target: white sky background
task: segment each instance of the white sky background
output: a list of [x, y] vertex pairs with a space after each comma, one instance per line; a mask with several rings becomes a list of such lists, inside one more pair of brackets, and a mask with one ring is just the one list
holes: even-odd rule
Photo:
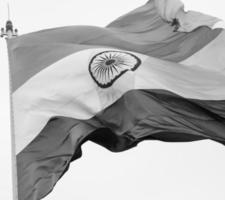
[[[52, 193], [47, 196], [44, 200], [117, 200], [225, 200], [225, 147], [215, 142], [206, 141], [187, 143], [164, 143], [156, 141], [148, 141], [140, 144], [136, 148], [122, 153], [112, 153], [90, 142], [83, 145], [83, 154], [82, 158], [72, 163], [70, 169], [58, 183]], [[18, 29], [20, 34], [31, 32], [42, 29], [70, 25], [89, 25], [104, 26], [119, 16], [145, 3], [145, 0], [115, 0], [111, 1], [101, 0], [41, 0], [35, 1], [27, 0], [11, 1], [11, 18]], [[0, 143], [0, 200], [12, 200], [11, 173], [11, 166], [9, 122], [8, 69], [7, 63], [5, 42], [2, 38], [0, 41], [0, 65], [1, 69], [0, 78], [0, 88], [1, 92], [0, 105], [1, 136]], [[224, 0], [184, 0], [187, 9], [200, 11], [225, 19], [224, 4]], [[0, 0], [0, 26], [4, 26], [7, 19], [7, 12], [6, 4], [7, 0]]]

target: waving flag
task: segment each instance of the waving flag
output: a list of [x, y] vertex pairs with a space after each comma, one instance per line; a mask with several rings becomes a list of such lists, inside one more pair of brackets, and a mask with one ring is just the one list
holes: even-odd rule
[[8, 45], [11, 73], [12, 87], [12, 98], [17, 164], [18, 194], [19, 200], [39, 200], [48, 194], [60, 178], [68, 169], [71, 162], [81, 156], [81, 146], [85, 141], [90, 140], [107, 148], [112, 151], [119, 152], [135, 146], [141, 141], [146, 139], [179, 142], [209, 139], [225, 144], [225, 30], [217, 27], [221, 20], [194, 11], [184, 12], [182, 3], [177, 0], [166, 1], [162, 0], [151, 0], [146, 4], [115, 20], [105, 28], [86, 26], [73, 26], [46, 30], [28, 34], [8, 40]]

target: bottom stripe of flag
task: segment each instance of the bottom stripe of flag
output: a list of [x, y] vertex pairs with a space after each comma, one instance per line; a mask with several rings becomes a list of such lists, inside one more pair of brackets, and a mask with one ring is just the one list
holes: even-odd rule
[[148, 139], [172, 142], [185, 142], [206, 139], [210, 139], [225, 144], [225, 99], [220, 101], [187, 99], [165, 90], [133, 90], [126, 93], [118, 100], [113, 104], [90, 119], [88, 120], [79, 120], [60, 116], [56, 116], [50, 120], [38, 136], [24, 149], [17, 155], [18, 189], [19, 200], [39, 200], [49, 193], [60, 178], [68, 169], [71, 161], [75, 160], [81, 156], [81, 145], [88, 140], [90, 140], [115, 152], [123, 151], [135, 146], [141, 141]]

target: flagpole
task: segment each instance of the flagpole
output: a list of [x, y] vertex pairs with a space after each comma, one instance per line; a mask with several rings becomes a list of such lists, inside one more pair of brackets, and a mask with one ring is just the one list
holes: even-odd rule
[[17, 183], [18, 185], [17, 178], [17, 165], [15, 147], [15, 135], [13, 111], [13, 104], [12, 97], [11, 82], [10, 63], [9, 54], [7, 46], [7, 43], [11, 38], [19, 36], [18, 35], [18, 30], [13, 28], [13, 24], [10, 18], [10, 7], [8, 2], [7, 4], [8, 18], [7, 20], [4, 28], [1, 28], [1, 32], [0, 36], [3, 38], [5, 38], [4, 46], [5, 46], [4, 50], [5, 54], [3, 57], [5, 57], [5, 61], [8, 73], [8, 88], [9, 106], [10, 130], [9, 130], [11, 137], [11, 167], [12, 171], [11, 175], [12, 183], [12, 199], [14, 200], [18, 200], [18, 196]]
[[11, 141], [11, 150], [12, 158], [11, 156], [12, 164], [12, 171], [13, 189], [13, 200], [18, 200], [18, 192], [17, 187], [18, 183], [17, 176], [17, 162], [16, 158], [15, 143], [15, 137], [14, 120], [13, 103], [12, 95], [12, 91], [11, 87], [12, 87], [11, 81], [12, 81], [11, 77], [10, 68], [10, 62], [8, 48], [7, 51], [8, 63], [9, 81], [9, 87], [10, 95], [9, 93], [10, 107], [10, 123]]

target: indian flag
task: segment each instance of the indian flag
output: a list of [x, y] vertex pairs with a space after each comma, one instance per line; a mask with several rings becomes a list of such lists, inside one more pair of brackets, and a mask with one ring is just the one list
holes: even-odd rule
[[143, 140], [158, 140], [170, 142], [182, 142], [209, 139], [225, 144], [225, 32], [222, 26], [223, 22], [216, 18], [193, 11], [185, 12], [183, 4], [177, 0], [151, 0], [144, 5], [110, 23], [106, 28], [87, 26], [74, 26], [45, 30], [20, 36], [8, 40], [8, 46], [11, 76], [11, 88], [16, 155], [17, 161], [18, 196], [19, 200], [40, 200], [49, 193], [60, 178], [68, 169], [71, 162], [81, 156], [81, 145], [88, 140], [92, 141], [114, 152], [124, 151], [135, 146]]

